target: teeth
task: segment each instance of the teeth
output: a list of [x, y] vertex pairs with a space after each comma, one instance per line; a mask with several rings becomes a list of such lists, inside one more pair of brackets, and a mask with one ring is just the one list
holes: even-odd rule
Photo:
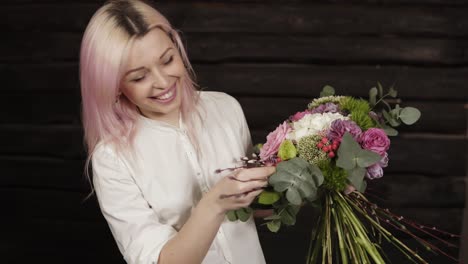
[[161, 96], [156, 97], [157, 99], [161, 99], [164, 100], [169, 98], [173, 96], [174, 92], [172, 91], [169, 92]]

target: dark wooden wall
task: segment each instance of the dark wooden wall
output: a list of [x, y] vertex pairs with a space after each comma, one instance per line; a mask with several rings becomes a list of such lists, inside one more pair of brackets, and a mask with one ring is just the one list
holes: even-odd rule
[[[468, 44], [468, 0], [338, 0], [294, 1], [161, 1], [159, 8], [185, 36], [190, 56], [203, 88], [224, 91], [236, 97], [243, 106], [255, 142], [262, 142], [269, 131], [290, 114], [305, 107], [308, 101], [319, 94], [322, 86], [330, 84], [343, 94], [366, 96], [368, 89], [380, 81], [387, 87], [394, 84], [406, 104], [416, 106], [422, 110], [422, 118], [416, 126], [401, 129], [401, 136], [392, 140], [390, 164], [383, 179], [371, 184], [371, 191], [381, 197], [376, 201], [409, 218], [459, 234], [462, 228], [467, 154]], [[0, 26], [3, 34], [0, 43], [0, 95], [0, 166], [3, 172], [0, 181], [1, 221], [0, 244], [0, 263], [124, 263], [94, 199], [82, 202], [89, 189], [82, 173], [84, 156], [79, 110], [80, 99], [77, 61], [80, 42], [85, 26], [101, 1], [39, 0], [5, 0], [0, 3]], [[276, 235], [268, 233], [262, 225], [258, 227], [268, 263], [303, 263], [310, 231], [309, 212], [304, 210], [296, 227]], [[449, 263], [446, 259], [424, 253], [434, 263]], [[451, 249], [451, 253], [457, 255], [460, 249]], [[401, 259], [393, 263], [407, 263]], [[451, 239], [457, 246], [459, 240]]]

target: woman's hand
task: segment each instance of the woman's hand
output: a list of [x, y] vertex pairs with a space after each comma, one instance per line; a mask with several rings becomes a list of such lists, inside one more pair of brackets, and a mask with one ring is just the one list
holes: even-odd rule
[[218, 214], [224, 214], [228, 211], [235, 210], [249, 206], [255, 198], [255, 197], [259, 195], [268, 184], [268, 178], [276, 171], [275, 167], [265, 166], [267, 167], [260, 167], [244, 169], [239, 169], [230, 174], [218, 181], [218, 183], [202, 198], [202, 202], [215, 209]]

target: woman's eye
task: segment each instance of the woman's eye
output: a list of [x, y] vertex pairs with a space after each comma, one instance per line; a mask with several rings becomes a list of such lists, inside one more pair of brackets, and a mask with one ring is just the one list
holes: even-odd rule
[[171, 56], [168, 61], [167, 61], [163, 64], [166, 65], [170, 64], [173, 60], [173, 56]]
[[145, 77], [146, 76], [143, 76], [136, 78], [132, 80], [134, 82], [138, 82], [144, 79]]

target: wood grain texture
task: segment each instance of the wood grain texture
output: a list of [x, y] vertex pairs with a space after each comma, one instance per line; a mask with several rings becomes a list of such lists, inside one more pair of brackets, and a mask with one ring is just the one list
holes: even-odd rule
[[[341, 37], [329, 36], [265, 35], [243, 33], [234, 35], [230, 33], [194, 33], [187, 35], [187, 50], [192, 62], [216, 63], [221, 62], [250, 62], [327, 63], [356, 63], [365, 64], [394, 63], [421, 65], [466, 65], [468, 58], [466, 51], [468, 42], [464, 39], [412, 38], [406, 38], [384, 37], [380, 38], [370, 37]], [[0, 42], [0, 62], [32, 62], [77, 61], [81, 39], [81, 35], [67, 32], [59, 33], [20, 33], [14, 32], [10, 38]]]
[[[379, 65], [330, 65], [283, 63], [248, 63], [198, 64], [193, 65], [201, 87], [205, 90], [220, 90], [236, 96], [251, 96], [300, 97], [313, 98], [318, 96], [323, 86], [328, 85], [335, 86], [337, 93], [363, 97], [367, 97], [368, 90], [379, 82], [386, 88], [394, 86], [403, 100], [420, 100], [465, 102], [468, 98], [468, 89], [465, 84], [468, 74], [468, 67], [447, 68]], [[0, 82], [5, 85], [0, 86], [0, 94], [50, 93], [65, 94], [79, 99], [79, 69], [76, 63], [71, 63], [9, 64], [0, 64]]]
[[[168, 17], [172, 24], [183, 32], [189, 33], [196, 32], [271, 33], [292, 34], [333, 35], [387, 35], [452, 37], [468, 36], [468, 19], [466, 15], [468, 8], [456, 7], [391, 6], [342, 5], [313, 2], [300, 4], [256, 3], [240, 3], [180, 2], [174, 3], [157, 1], [156, 7]], [[66, 3], [38, 4], [15, 6], [7, 6], [0, 11], [0, 16], [6, 19], [0, 25], [5, 31], [14, 31], [83, 32], [94, 11], [100, 6], [95, 3], [76, 3], [72, 4]], [[47, 14], [47, 16], [30, 16], [31, 13]]]
[[[234, 96], [242, 105], [255, 143], [264, 141], [267, 134], [289, 115], [305, 108], [310, 99], [318, 96], [322, 87], [328, 84], [334, 86], [339, 94], [366, 97], [369, 89], [380, 82], [386, 87], [396, 86], [404, 105], [417, 106], [422, 112], [422, 120], [412, 127], [402, 127], [400, 137], [391, 138], [390, 163], [382, 179], [369, 182], [368, 196], [380, 205], [406, 217], [428, 225], [433, 225], [455, 233], [461, 233], [463, 210], [466, 206], [466, 179], [468, 100], [468, 0], [299, 0], [266, 2], [255, 0], [231, 1], [173, 1], [157, 1], [157, 6], [181, 32], [202, 89], [225, 92]], [[0, 166], [4, 175], [0, 178], [0, 199], [4, 201], [0, 250], [2, 263], [22, 263], [47, 261], [53, 263], [125, 263], [102, 215], [95, 197], [83, 201], [91, 189], [83, 171], [85, 155], [80, 115], [80, 93], [78, 58], [82, 34], [92, 14], [105, 1], [99, 0], [5, 0], [0, 5], [0, 25], [6, 36], [0, 43]], [[308, 208], [302, 210], [295, 227], [271, 235], [258, 220], [259, 235], [268, 264], [303, 263], [314, 213]], [[432, 263], [448, 263], [445, 258], [424, 253]], [[407, 263], [397, 253], [388, 249], [394, 263]], [[455, 248], [449, 251], [456, 256], [459, 250]], [[459, 244], [458, 239], [450, 239], [452, 243]], [[409, 242], [406, 235], [398, 235]]]

